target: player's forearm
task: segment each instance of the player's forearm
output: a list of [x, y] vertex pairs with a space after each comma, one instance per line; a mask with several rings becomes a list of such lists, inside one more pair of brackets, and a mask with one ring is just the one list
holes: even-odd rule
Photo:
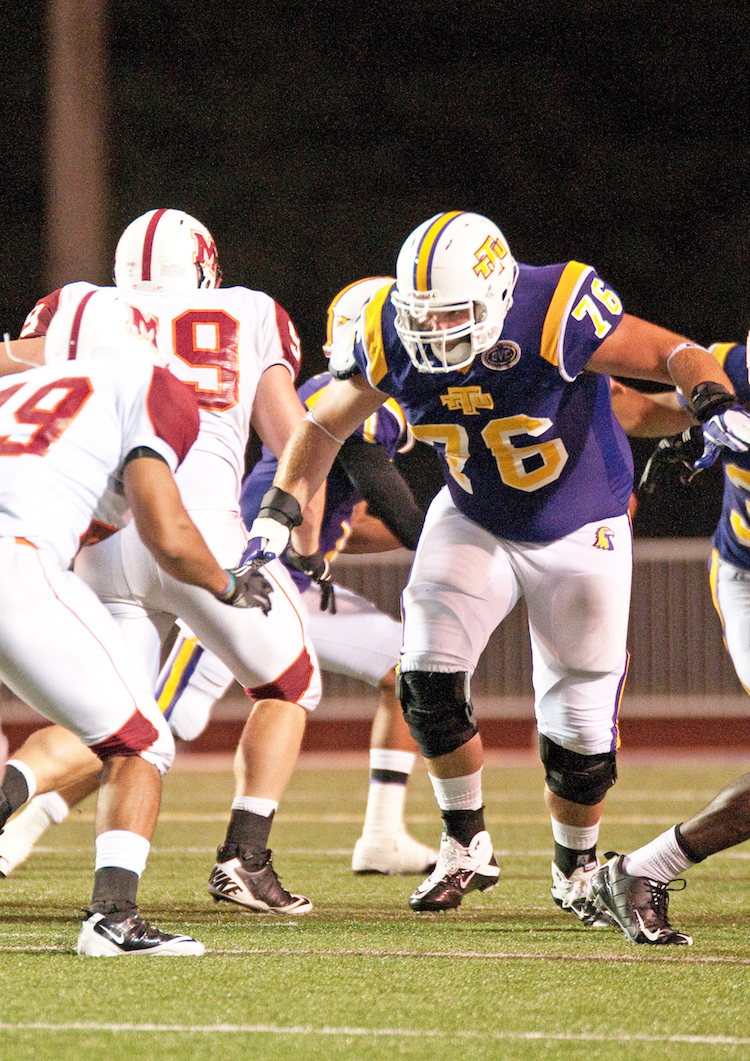
[[625, 432], [632, 437], [656, 438], [680, 433], [695, 422], [694, 418], [682, 407], [674, 391], [652, 394], [642, 393], [618, 384], [613, 384], [612, 397], [613, 410]]
[[273, 485], [295, 497], [303, 511], [323, 484], [331, 468], [341, 444], [329, 436], [314, 423], [308, 420], [302, 420], [295, 430], [279, 462]]
[[0, 376], [24, 371], [31, 367], [37, 367], [45, 363], [44, 349], [45, 341], [43, 336], [30, 339], [16, 340], [5, 342], [0, 347]]
[[710, 382], [717, 383], [733, 394], [735, 389], [726, 374], [714, 357], [703, 348], [687, 345], [671, 354], [668, 361], [668, 367], [672, 381], [689, 401], [699, 383]]
[[319, 536], [324, 512], [326, 493], [324, 484], [315, 494], [303, 512], [303, 522], [300, 526], [293, 529], [291, 533], [291, 543], [296, 552], [302, 556], [308, 556], [317, 551], [319, 543]]
[[[228, 580], [227, 572], [221, 568], [211, 553], [197, 528], [188, 517], [187, 522], [181, 522], [171, 526], [167, 534], [162, 534], [152, 526], [145, 531], [146, 538], [144, 542], [158, 564], [168, 574], [180, 581], [203, 588], [216, 595], [226, 591]], [[137, 522], [138, 534], [144, 539], [144, 532], [141, 525]]]
[[401, 541], [379, 520], [366, 513], [356, 518], [353, 522], [351, 531], [340, 552], [351, 554], [362, 554], [392, 551], [403, 547]]
[[131, 460], [126, 466], [123, 473], [124, 490], [139, 536], [164, 571], [178, 580], [201, 587], [216, 595], [226, 591], [228, 580], [227, 572], [220, 567], [183, 505], [174, 479], [167, 465], [155, 455]]

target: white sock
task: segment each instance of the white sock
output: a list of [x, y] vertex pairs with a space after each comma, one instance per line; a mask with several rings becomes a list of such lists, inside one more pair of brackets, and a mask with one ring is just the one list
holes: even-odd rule
[[370, 771], [377, 770], [385, 770], [397, 773], [402, 773], [408, 776], [412, 771], [416, 757], [414, 753], [389, 749], [369, 749], [369, 765]]
[[368, 794], [363, 831], [363, 835], [385, 834], [392, 834], [400, 829], [403, 823], [403, 813], [405, 804], [406, 788], [405, 783], [383, 783], [371, 780], [368, 790]]
[[481, 782], [482, 768], [474, 773], [460, 777], [442, 779], [429, 775], [438, 805], [441, 810], [479, 810], [483, 805], [482, 786]]
[[668, 883], [695, 864], [685, 854], [677, 842], [675, 831], [676, 826], [672, 828], [624, 858], [623, 867], [628, 874], [638, 877], [644, 877], [662, 883]]
[[278, 808], [278, 801], [257, 797], [246, 797], [242, 796], [233, 798], [231, 806], [231, 810], [238, 810], [253, 813], [263, 817], [270, 817]]
[[369, 755], [370, 776], [363, 832], [363, 836], [392, 835], [403, 827], [403, 817], [406, 794], [406, 782], [415, 762], [416, 756], [412, 753], [389, 749], [371, 749]]
[[95, 870], [110, 867], [118, 867], [135, 873], [140, 877], [144, 871], [150, 848], [150, 841], [134, 832], [123, 830], [108, 830], [96, 837], [96, 849]]
[[6, 825], [2, 835], [8, 839], [17, 833], [24, 838], [30, 850], [34, 844], [50, 825], [60, 823], [67, 817], [69, 810], [67, 803], [55, 792], [49, 792], [35, 797], [22, 808]]
[[599, 834], [599, 822], [592, 826], [581, 827], [564, 824], [551, 817], [552, 834], [555, 841], [562, 846], [575, 851], [588, 851], [595, 847]]

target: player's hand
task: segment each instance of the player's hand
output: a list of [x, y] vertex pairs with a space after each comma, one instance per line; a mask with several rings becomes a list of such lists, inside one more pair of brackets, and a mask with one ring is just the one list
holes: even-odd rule
[[692, 426], [679, 435], [662, 438], [650, 456], [641, 476], [638, 487], [639, 492], [650, 494], [674, 474], [674, 468], [678, 469], [679, 480], [684, 483], [689, 483], [697, 473], [693, 463], [704, 453], [703, 429], [699, 426]]
[[286, 527], [272, 518], [264, 517], [258, 517], [253, 523], [249, 532], [249, 538], [237, 569], [240, 572], [259, 568], [282, 555], [287, 546], [290, 536], [290, 529]]
[[750, 413], [739, 406], [733, 406], [709, 418], [703, 425], [703, 434], [705, 446], [703, 453], [694, 463], [695, 470], [702, 470], [714, 464], [721, 449], [728, 449], [733, 452], [746, 452], [750, 447]]
[[302, 514], [295, 496], [273, 485], [263, 497], [257, 517], [250, 528], [249, 539], [237, 570], [256, 569], [281, 556], [289, 541], [291, 530], [302, 523]]
[[222, 602], [238, 608], [259, 608], [265, 616], [271, 611], [271, 602], [270, 598], [273, 588], [266, 578], [257, 570], [248, 568], [243, 571], [235, 568], [227, 571], [229, 578], [229, 584], [224, 593], [216, 595]]
[[334, 586], [331, 580], [329, 560], [319, 551], [309, 555], [301, 555], [290, 545], [287, 549], [285, 559], [295, 569], [308, 576], [320, 586], [321, 591], [320, 610], [336, 614], [336, 606]]

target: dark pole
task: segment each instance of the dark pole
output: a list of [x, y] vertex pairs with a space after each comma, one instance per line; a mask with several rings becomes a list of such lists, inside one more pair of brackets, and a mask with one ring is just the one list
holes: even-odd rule
[[106, 0], [49, 0], [49, 65], [47, 215], [47, 280], [50, 290], [75, 280], [87, 280], [100, 284], [111, 283], [111, 249], [108, 245], [107, 216], [108, 189], [106, 128], [107, 118], [106, 48], [105, 41]]

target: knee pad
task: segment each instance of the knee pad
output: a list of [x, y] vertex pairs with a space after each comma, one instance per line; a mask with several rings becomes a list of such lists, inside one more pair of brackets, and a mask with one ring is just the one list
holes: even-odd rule
[[545, 768], [545, 779], [550, 790], [559, 797], [578, 804], [592, 806], [602, 801], [606, 793], [617, 781], [616, 752], [612, 751], [593, 755], [585, 755], [564, 749], [540, 733], [539, 738], [540, 757]]
[[400, 699], [404, 716], [412, 736], [417, 743], [423, 756], [430, 759], [450, 753], [469, 741], [478, 731], [469, 697], [469, 676], [467, 672], [439, 672], [409, 671], [397, 673], [396, 695]]

